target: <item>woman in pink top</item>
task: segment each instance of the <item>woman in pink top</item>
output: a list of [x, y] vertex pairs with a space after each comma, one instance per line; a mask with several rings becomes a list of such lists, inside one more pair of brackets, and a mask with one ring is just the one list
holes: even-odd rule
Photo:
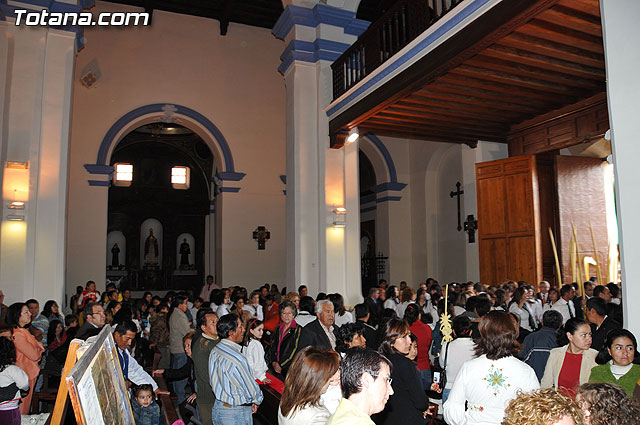
[[20, 367], [28, 375], [29, 381], [29, 392], [27, 396], [23, 398], [23, 402], [20, 406], [20, 414], [29, 414], [31, 401], [36, 382], [40, 369], [38, 364], [44, 351], [44, 346], [39, 342], [35, 338], [26, 327], [31, 323], [31, 315], [27, 306], [25, 303], [14, 303], [8, 309], [6, 319], [6, 323], [14, 328], [14, 342], [16, 350], [16, 366]]

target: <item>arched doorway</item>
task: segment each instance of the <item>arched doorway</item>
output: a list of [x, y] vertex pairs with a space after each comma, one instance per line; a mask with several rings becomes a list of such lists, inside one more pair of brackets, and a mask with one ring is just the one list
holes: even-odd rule
[[361, 210], [360, 211], [360, 243], [361, 265], [361, 275], [362, 293], [364, 297], [368, 296], [369, 289], [377, 285], [378, 281], [378, 276], [376, 242], [376, 219], [375, 194], [374, 189], [376, 185], [376, 174], [374, 168], [366, 154], [361, 150], [359, 150], [359, 177], [360, 199]]
[[[109, 188], [107, 233], [121, 232], [127, 242], [125, 252], [119, 252], [120, 263], [116, 265], [114, 261], [107, 263], [107, 279], [119, 281], [134, 289], [193, 289], [199, 287], [206, 273], [206, 253], [211, 247], [208, 228], [217, 221], [211, 219], [213, 200], [219, 189], [215, 178], [215, 158], [209, 147], [200, 136], [188, 128], [174, 123], [156, 122], [139, 126], [125, 135], [113, 149], [109, 163], [114, 168], [114, 176]], [[111, 252], [115, 247], [107, 246], [107, 253]]]

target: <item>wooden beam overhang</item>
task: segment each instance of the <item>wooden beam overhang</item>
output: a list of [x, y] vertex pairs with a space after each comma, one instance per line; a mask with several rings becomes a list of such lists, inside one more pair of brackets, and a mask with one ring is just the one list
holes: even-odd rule
[[598, 0], [510, 0], [500, 2], [425, 56], [329, 121], [331, 147], [340, 148], [340, 139], [334, 136], [354, 127], [381, 135], [460, 143], [472, 143], [478, 140], [506, 142], [512, 128], [522, 122], [581, 101], [605, 90], [604, 54]]

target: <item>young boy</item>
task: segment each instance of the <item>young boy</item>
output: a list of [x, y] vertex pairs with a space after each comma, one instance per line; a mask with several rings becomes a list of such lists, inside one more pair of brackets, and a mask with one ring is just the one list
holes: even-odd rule
[[131, 404], [136, 425], [161, 425], [161, 416], [160, 407], [154, 399], [153, 389], [150, 384], [145, 384], [132, 387], [132, 397]]

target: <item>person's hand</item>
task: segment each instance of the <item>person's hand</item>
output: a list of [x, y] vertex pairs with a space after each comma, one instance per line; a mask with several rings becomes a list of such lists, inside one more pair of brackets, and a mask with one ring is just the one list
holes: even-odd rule
[[166, 390], [162, 390], [159, 388], [155, 390], [156, 399], [159, 396], [164, 395], [169, 396], [170, 394], [170, 392]]
[[196, 400], [196, 393], [194, 393], [187, 397], [186, 402], [191, 404], [192, 403]]
[[152, 376], [155, 377], [161, 376], [164, 373], [165, 369], [157, 369], [152, 371]]
[[267, 384], [273, 382], [268, 378], [266, 378], [261, 381], [261, 382]]
[[41, 352], [44, 352], [45, 350], [44, 345], [40, 342], [38, 342], [38, 347]]
[[273, 362], [272, 364], [275, 372], [279, 374], [281, 373], [282, 369], [280, 365], [276, 362]]
[[429, 405], [428, 409], [424, 412], [424, 417], [426, 420], [427, 416], [433, 416], [434, 413], [437, 406], [435, 405]]
[[255, 414], [256, 413], [258, 409], [258, 405], [254, 404], [252, 404], [252, 414]]

